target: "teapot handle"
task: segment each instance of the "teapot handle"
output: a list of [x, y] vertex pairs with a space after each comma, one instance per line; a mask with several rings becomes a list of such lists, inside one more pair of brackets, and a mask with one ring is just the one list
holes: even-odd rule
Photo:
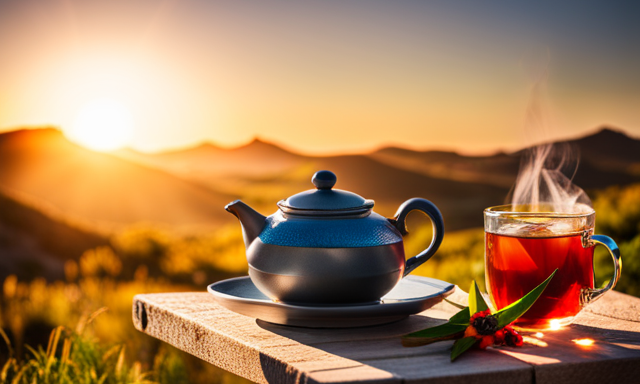
[[404, 202], [398, 209], [395, 215], [394, 219], [390, 220], [403, 236], [408, 234], [405, 221], [408, 214], [414, 210], [418, 210], [423, 212], [429, 216], [433, 225], [433, 236], [430, 245], [418, 255], [406, 260], [403, 277], [410, 273], [433, 256], [438, 249], [444, 237], [444, 223], [442, 215], [436, 206], [428, 200], [420, 198], [413, 198]]

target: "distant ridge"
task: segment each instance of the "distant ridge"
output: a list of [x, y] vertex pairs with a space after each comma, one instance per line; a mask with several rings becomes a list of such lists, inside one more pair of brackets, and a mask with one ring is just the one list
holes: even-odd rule
[[598, 161], [610, 164], [615, 163], [622, 165], [629, 163], [633, 163], [640, 162], [640, 140], [636, 139], [630, 137], [620, 130], [605, 127], [594, 134], [567, 141], [567, 142], [576, 144], [580, 148], [582, 155], [594, 161]]
[[[486, 182], [497, 186], [510, 187], [515, 181], [522, 156], [526, 149], [507, 154], [501, 153], [485, 156], [463, 156], [453, 152], [435, 151], [417, 151], [395, 147], [385, 147], [370, 155], [379, 161], [420, 172], [435, 177], [445, 177], [462, 181]], [[616, 184], [627, 184], [640, 181], [638, 170], [640, 166], [640, 140], [634, 139], [620, 131], [605, 127], [590, 135], [570, 140], [558, 141], [557, 144], [566, 144], [575, 149], [581, 160], [574, 181], [583, 188], [596, 189]]]
[[[224, 147], [209, 141], [204, 141], [194, 145], [175, 149], [171, 149], [149, 153], [143, 153], [131, 148], [127, 148], [114, 151], [115, 155], [121, 152], [133, 152], [145, 156], [160, 156], [172, 154], [183, 154], [191, 152], [221, 151], [232, 152], [248, 148], [264, 146], [272, 148], [277, 151], [284, 152], [297, 156], [306, 157], [327, 157], [343, 155], [355, 155], [364, 153], [354, 153], [346, 152], [335, 155], [312, 155], [301, 152], [294, 149], [288, 149], [281, 145], [275, 142], [263, 139], [259, 137], [254, 137], [251, 141], [237, 146], [229, 147]], [[600, 128], [594, 129], [592, 133], [581, 135], [576, 137], [552, 141], [555, 142], [565, 142], [588, 141], [596, 143], [601, 140], [608, 141], [616, 141], [620, 143], [631, 141], [634, 142], [640, 142], [640, 138], [635, 138], [625, 133], [623, 129], [606, 126], [601, 126]], [[518, 153], [527, 147], [511, 151], [500, 150], [488, 155], [463, 155], [456, 151], [452, 151], [431, 149], [413, 149], [397, 145], [391, 145], [387, 146], [383, 146], [368, 153], [403, 153], [427, 153], [476, 158], [490, 157], [496, 155]]]
[[117, 156], [143, 164], [190, 177], [201, 179], [220, 176], [233, 177], [237, 175], [257, 177], [271, 176], [287, 171], [299, 164], [300, 160], [306, 157], [288, 151], [277, 145], [256, 138], [249, 143], [241, 146], [230, 148], [223, 148], [210, 143], [203, 143], [194, 147], [150, 154], [144, 154], [130, 149], [113, 152]]

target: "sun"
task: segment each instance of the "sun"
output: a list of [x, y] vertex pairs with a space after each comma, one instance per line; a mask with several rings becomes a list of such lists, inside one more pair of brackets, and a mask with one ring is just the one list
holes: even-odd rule
[[128, 109], [122, 104], [114, 100], [108, 99], [97, 99], [83, 105], [78, 112], [74, 122], [67, 134], [69, 139], [87, 148], [99, 151], [109, 151], [121, 148], [129, 143], [132, 135], [133, 127], [133, 119]]

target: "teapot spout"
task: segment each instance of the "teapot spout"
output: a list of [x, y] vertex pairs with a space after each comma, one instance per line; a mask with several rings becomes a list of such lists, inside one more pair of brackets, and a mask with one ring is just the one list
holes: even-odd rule
[[225, 206], [225, 210], [236, 216], [240, 221], [242, 228], [245, 247], [248, 248], [255, 238], [261, 233], [264, 226], [266, 218], [243, 202], [239, 200], [237, 200]]

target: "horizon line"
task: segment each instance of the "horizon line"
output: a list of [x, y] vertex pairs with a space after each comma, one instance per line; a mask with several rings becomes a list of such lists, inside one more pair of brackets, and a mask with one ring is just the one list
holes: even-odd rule
[[[102, 153], [115, 153], [125, 150], [133, 151], [145, 155], [157, 155], [187, 151], [200, 147], [209, 145], [222, 150], [233, 150], [246, 147], [256, 142], [260, 142], [274, 146], [296, 155], [315, 157], [326, 157], [346, 155], [368, 155], [387, 148], [395, 148], [419, 152], [442, 152], [453, 153], [464, 156], [491, 156], [499, 154], [511, 154], [533, 146], [541, 144], [574, 140], [594, 135], [605, 130], [621, 133], [632, 139], [640, 140], [640, 137], [633, 136], [625, 129], [609, 124], [602, 124], [578, 136], [570, 136], [555, 140], [544, 140], [524, 146], [516, 146], [512, 149], [500, 148], [489, 150], [463, 150], [442, 146], [423, 147], [406, 145], [392, 142], [370, 146], [366, 149], [360, 150], [355, 149], [351, 150], [327, 151], [311, 152], [302, 150], [274, 140], [266, 139], [260, 135], [256, 135], [238, 145], [225, 145], [212, 140], [201, 140], [189, 145], [173, 147], [157, 150], [145, 151], [128, 145], [111, 151], [106, 151]], [[52, 129], [63, 135], [65, 139], [71, 141], [60, 126], [44, 124], [40, 125], [23, 125], [16, 127], [0, 127], [0, 135], [23, 130], [43, 130]]]

